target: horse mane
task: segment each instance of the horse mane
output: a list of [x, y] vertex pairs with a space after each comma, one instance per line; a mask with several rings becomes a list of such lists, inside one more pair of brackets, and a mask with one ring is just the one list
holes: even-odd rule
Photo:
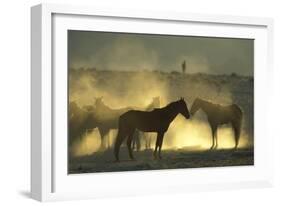
[[216, 104], [210, 101], [205, 100], [200, 98], [196, 98], [195, 101], [202, 103], [210, 104], [211, 105], [215, 105], [213, 106], [218, 105], [220, 104]]
[[[172, 102], [168, 104], [164, 107], [160, 108], [163, 109], [167, 109], [173, 107], [181, 101], [182, 100], [179, 100]], [[159, 107], [158, 109], [160, 109]], [[155, 110], [157, 110], [156, 108]]]
[[[154, 97], [151, 103], [145, 107], [145, 110], [149, 110], [154, 109], [160, 107], [160, 97]], [[157, 105], [154, 104], [158, 103], [157, 104]]]
[[222, 107], [236, 105], [238, 107], [240, 107], [236, 104], [230, 104], [226, 105], [210, 102], [212, 101], [208, 101], [200, 98], [196, 98], [195, 102], [196, 101], [200, 101], [199, 102], [207, 104], [218, 107]]
[[[111, 108], [102, 101], [101, 100], [98, 107], [102, 107], [100, 108], [105, 109], [112, 110], [112, 108]], [[96, 105], [96, 107], [97, 107], [97, 106]]]
[[199, 105], [200, 103], [202, 106], [202, 102], [205, 106], [205, 109], [210, 110], [208, 109], [214, 110], [212, 109], [217, 108], [221, 110], [225, 110], [225, 109], [229, 110], [230, 108], [234, 111], [237, 116], [238, 114], [238, 117], [242, 115], [243, 113], [242, 109], [241, 108], [241, 107], [236, 104], [232, 103], [232, 104], [225, 105], [209, 102], [211, 101], [204, 100], [200, 98], [198, 98], [194, 101], [199, 101]]

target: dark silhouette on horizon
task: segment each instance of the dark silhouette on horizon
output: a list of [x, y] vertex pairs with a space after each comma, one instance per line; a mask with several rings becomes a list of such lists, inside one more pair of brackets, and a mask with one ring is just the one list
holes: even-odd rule
[[127, 112], [120, 116], [119, 121], [118, 133], [117, 136], [114, 148], [114, 154], [117, 162], [119, 159], [119, 153], [120, 147], [123, 141], [127, 138], [127, 145], [129, 153], [130, 158], [134, 159], [132, 151], [132, 147], [131, 142], [132, 144], [133, 135], [136, 129], [140, 131], [147, 132], [157, 132], [157, 138], [155, 146], [154, 154], [154, 158], [157, 158], [157, 149], [158, 151], [158, 158], [161, 159], [161, 151], [164, 135], [168, 129], [170, 124], [180, 112], [186, 119], [190, 119], [190, 114], [187, 106], [185, 100], [182, 98], [179, 100], [171, 103], [164, 107], [159, 109], [155, 109], [149, 112], [147, 111], [131, 110]]
[[185, 73], [186, 71], [186, 61], [184, 60], [182, 64], [182, 73]]
[[212, 103], [199, 98], [196, 98], [191, 108], [191, 113], [192, 117], [200, 108], [204, 111], [206, 115], [212, 131], [212, 145], [209, 149], [216, 149], [218, 145], [217, 136], [217, 130], [220, 125], [231, 123], [234, 133], [235, 144], [234, 148], [237, 149], [239, 142], [241, 130], [242, 123], [243, 113], [241, 109], [238, 105], [234, 104], [233, 104], [226, 106], [221, 105]]

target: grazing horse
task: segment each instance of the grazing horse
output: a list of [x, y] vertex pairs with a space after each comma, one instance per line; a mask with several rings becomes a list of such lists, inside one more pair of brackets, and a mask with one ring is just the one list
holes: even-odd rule
[[119, 153], [120, 147], [125, 138], [127, 138], [127, 145], [129, 153], [130, 158], [134, 159], [132, 152], [131, 144], [134, 132], [137, 129], [144, 132], [157, 132], [157, 138], [154, 153], [154, 157], [157, 158], [157, 148], [158, 150], [158, 156], [161, 160], [161, 151], [164, 135], [168, 129], [170, 124], [180, 112], [186, 119], [190, 119], [190, 115], [185, 101], [182, 97], [180, 100], [173, 102], [169, 104], [165, 107], [159, 109], [155, 109], [152, 111], [145, 111], [131, 110], [127, 112], [120, 116], [119, 121], [118, 133], [115, 144], [114, 151], [116, 161], [119, 161]]
[[203, 100], [199, 98], [196, 98], [191, 108], [191, 115], [194, 115], [200, 108], [204, 111], [207, 116], [208, 121], [211, 127], [212, 133], [212, 145], [210, 149], [218, 148], [217, 147], [218, 144], [217, 139], [217, 130], [220, 124], [221, 125], [231, 123], [234, 131], [235, 145], [234, 149], [237, 149], [239, 142], [240, 135], [241, 131], [241, 127], [243, 114], [241, 109], [238, 105], [234, 104], [226, 106], [223, 106], [218, 104], [214, 104], [210, 102]]

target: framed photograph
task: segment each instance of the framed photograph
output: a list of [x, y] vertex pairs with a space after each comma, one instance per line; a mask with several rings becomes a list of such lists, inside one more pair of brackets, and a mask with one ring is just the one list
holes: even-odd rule
[[169, 12], [155, 12], [83, 7], [48, 4], [42, 4], [31, 8], [32, 70], [32, 110], [31, 193], [33, 198], [42, 201], [120, 196], [125, 195], [165, 193], [272, 186], [273, 178], [273, 137], [269, 129], [270, 90], [272, 75], [272, 35], [273, 21], [267, 18], [203, 15]]

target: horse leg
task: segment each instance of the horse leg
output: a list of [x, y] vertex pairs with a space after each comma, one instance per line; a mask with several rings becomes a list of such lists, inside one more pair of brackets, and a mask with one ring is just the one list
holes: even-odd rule
[[114, 148], [114, 153], [116, 161], [119, 161], [119, 155], [120, 147], [123, 141], [127, 136], [127, 135], [126, 131], [120, 128], [118, 131], [118, 132], [115, 143]]
[[151, 145], [152, 137], [150, 134], [149, 136], [148, 139], [149, 137], [148, 142], [148, 149], [151, 149]]
[[149, 149], [149, 135], [143, 134], [145, 135], [144, 138], [145, 142], [145, 146], [146, 150]]
[[163, 144], [164, 133], [160, 133], [160, 134], [159, 138], [160, 136], [159, 145], [158, 155], [159, 159], [162, 159], [161, 154], [162, 143]]
[[157, 150], [159, 146], [159, 140], [160, 142], [159, 134], [158, 132], [155, 146], [154, 154], [153, 152], [154, 159], [157, 159]]
[[105, 150], [106, 147], [104, 138], [105, 138], [106, 133], [104, 129], [102, 128], [98, 128], [99, 134], [100, 132], [101, 142], [100, 149], [98, 150], [102, 150], [100, 151]]
[[234, 149], [236, 150], [238, 146], [239, 142], [240, 134], [241, 130], [240, 125], [233, 124], [234, 135], [235, 139], [235, 145]]
[[135, 150], [135, 148], [138, 152], [139, 151], [140, 145], [140, 141], [139, 140], [140, 136], [140, 132], [137, 130], [135, 130], [134, 134], [133, 132], [132, 143], [132, 149]]
[[110, 128], [102, 128], [101, 131], [103, 135], [102, 142], [102, 146], [104, 150], [109, 148], [110, 146]]
[[216, 127], [215, 126], [211, 126], [212, 134], [212, 147], [211, 145], [210, 150], [214, 149], [215, 143], [215, 139]]
[[131, 159], [131, 160], [135, 160], [134, 159], [132, 151], [132, 141], [134, 136], [134, 132], [131, 132], [128, 137], [127, 141], [127, 145], [129, 153], [129, 155]]
[[132, 140], [132, 150], [134, 150], [136, 145], [135, 146], [136, 142], [136, 138], [135, 140], [136, 137], [134, 133]]
[[218, 133], [216, 128], [215, 135], [215, 144], [214, 149], [217, 149], [218, 145]]
[[110, 139], [111, 135], [110, 134], [110, 129], [107, 134], [107, 146], [106, 144], [107, 149], [110, 148]]
[[140, 151], [141, 145], [141, 139], [140, 141], [141, 135], [145, 134], [140, 132], [141, 131], [136, 131], [136, 147], [137, 151]]

